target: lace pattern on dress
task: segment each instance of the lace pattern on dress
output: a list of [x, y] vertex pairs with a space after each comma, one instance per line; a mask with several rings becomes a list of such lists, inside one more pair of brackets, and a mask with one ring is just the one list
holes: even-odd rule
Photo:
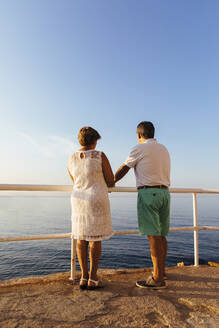
[[73, 187], [71, 200], [72, 210], [72, 234], [73, 238], [81, 240], [94, 241], [109, 239], [113, 234], [108, 193], [108, 189], [102, 171], [102, 157], [101, 152], [94, 150], [87, 151], [78, 151], [71, 156], [68, 167], [72, 176], [73, 176], [75, 183]]

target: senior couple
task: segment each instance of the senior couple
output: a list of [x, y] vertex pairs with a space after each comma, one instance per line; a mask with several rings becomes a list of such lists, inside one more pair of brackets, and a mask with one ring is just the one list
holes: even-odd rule
[[[153, 124], [148, 121], [143, 121], [137, 125], [137, 137], [138, 145], [133, 148], [123, 165], [113, 174], [109, 161], [104, 153], [96, 150], [97, 141], [101, 138], [98, 132], [94, 129], [90, 127], [84, 127], [79, 130], [78, 138], [81, 148], [70, 157], [68, 164], [68, 171], [73, 183], [73, 189], [71, 198], [72, 212], [72, 233], [77, 242], [77, 254], [81, 270], [80, 289], [89, 289], [91, 290], [104, 287], [104, 282], [98, 279], [97, 274], [98, 265], [101, 254], [101, 241], [110, 238], [113, 234], [108, 193], [108, 187], [114, 186], [116, 182], [123, 178], [128, 172], [130, 168], [134, 168], [138, 192], [137, 211], [138, 215], [139, 233], [142, 235], [147, 235], [150, 242], [150, 248], [153, 267], [152, 275], [144, 281], [137, 281], [136, 286], [142, 288], [153, 288], [157, 289], [165, 287], [165, 262], [167, 251], [167, 243], [166, 239], [169, 229], [170, 195], [168, 188], [170, 184], [170, 159], [168, 151], [163, 145], [158, 143], [154, 137], [155, 130]], [[88, 253], [89, 251], [90, 267], [88, 272]]]

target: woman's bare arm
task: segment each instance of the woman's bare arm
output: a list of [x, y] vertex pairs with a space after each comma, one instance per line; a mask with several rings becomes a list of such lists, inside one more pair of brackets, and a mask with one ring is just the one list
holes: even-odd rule
[[68, 168], [67, 167], [68, 172], [73, 183], [74, 185], [74, 180]]
[[115, 183], [114, 181], [114, 177], [111, 166], [108, 159], [104, 153], [102, 151], [102, 169], [105, 181], [108, 187], [113, 187]]

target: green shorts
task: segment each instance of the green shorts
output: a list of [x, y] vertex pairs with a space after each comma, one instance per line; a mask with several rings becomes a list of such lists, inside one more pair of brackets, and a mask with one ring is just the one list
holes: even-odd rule
[[137, 203], [138, 216], [139, 232], [141, 235], [160, 236], [166, 236], [169, 230], [170, 212], [170, 195], [168, 189], [150, 188], [145, 188], [138, 191], [138, 205]]

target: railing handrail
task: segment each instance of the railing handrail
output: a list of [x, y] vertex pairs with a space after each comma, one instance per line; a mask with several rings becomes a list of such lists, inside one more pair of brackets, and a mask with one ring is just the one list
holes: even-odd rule
[[[0, 184], [0, 190], [5, 191], [54, 191], [67, 192], [71, 192], [73, 187], [71, 186], [73, 185], [48, 185], [28, 184]], [[169, 188], [170, 193], [182, 193], [211, 194], [219, 194], [219, 189], [212, 189], [190, 188]], [[136, 192], [138, 188], [134, 187], [111, 187], [113, 188], [109, 188], [109, 192]]]
[[[71, 238], [73, 234], [69, 233], [62, 233], [60, 234], [42, 234], [38, 235], [20, 236], [6, 237], [0, 238], [0, 242], [8, 242], [27, 241], [41, 240], [58, 239], [64, 239]], [[199, 226], [195, 227], [191, 226], [191, 227], [186, 226], [184, 227], [177, 227], [171, 228], [170, 227], [169, 232], [190, 231], [210, 230], [211, 231], [219, 231], [219, 227], [205, 226]], [[115, 231], [114, 230], [114, 235], [129, 234], [137, 234], [140, 232], [137, 230], [119, 230]]]
[[[219, 189], [210, 189], [188, 188], [171, 188], [168, 190], [172, 193], [189, 193], [193, 195], [193, 227], [178, 227], [170, 228], [170, 231], [194, 231], [194, 265], [197, 266], [199, 265], [199, 257], [198, 234], [198, 230], [218, 230], [219, 232], [219, 227], [198, 226], [197, 199], [197, 194], [219, 194]], [[0, 238], [0, 242], [20, 241], [31, 240], [56, 239], [67, 238], [71, 238], [72, 241], [71, 246], [71, 274], [70, 279], [74, 281], [75, 276], [76, 260], [75, 253], [76, 255], [76, 241], [70, 232], [65, 234], [41, 235], [33, 236]], [[71, 192], [73, 187], [70, 185], [42, 185], [20, 184], [0, 184], [0, 191], [52, 191]], [[114, 188], [109, 188], [109, 192], [136, 192], [138, 188], [132, 187], [112, 187]], [[137, 234], [138, 230], [130, 230], [126, 231], [115, 231], [115, 235], [126, 234]]]

